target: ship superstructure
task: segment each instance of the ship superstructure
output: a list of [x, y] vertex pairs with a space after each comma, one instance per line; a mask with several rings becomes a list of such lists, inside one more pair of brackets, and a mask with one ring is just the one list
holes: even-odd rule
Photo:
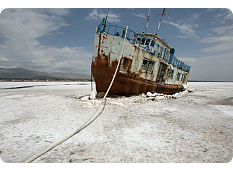
[[[113, 84], [109, 92], [109, 94], [125, 95], [140, 94], [140, 93], [153, 92], [172, 94], [183, 90], [183, 85], [188, 83], [187, 82], [190, 70], [190, 66], [178, 59], [174, 55], [175, 49], [170, 47], [166, 41], [154, 34], [144, 33], [140, 33], [130, 28], [127, 29], [127, 35], [126, 34], [126, 26], [112, 23], [106, 23], [102, 22], [98, 26], [96, 30], [92, 63], [92, 74], [95, 80], [97, 92], [106, 92], [115, 71], [119, 59], [121, 58], [120, 66]], [[125, 36], [126, 36], [125, 44], [123, 50], [122, 56], [120, 57], [122, 47]]]

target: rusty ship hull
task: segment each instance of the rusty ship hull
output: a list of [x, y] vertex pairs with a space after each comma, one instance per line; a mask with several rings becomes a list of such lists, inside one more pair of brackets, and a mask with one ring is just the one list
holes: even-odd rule
[[189, 72], [183, 68], [172, 65], [170, 58], [175, 56], [168, 51], [171, 49], [163, 40], [156, 36], [151, 34], [142, 34], [130, 29], [128, 33], [130, 35], [130, 30], [134, 38], [127, 37], [123, 50], [122, 56], [120, 57], [121, 50], [123, 45], [124, 37], [124, 27], [120, 27], [123, 31], [122, 36], [116, 29], [120, 25], [115, 25], [115, 30], [112, 35], [108, 29], [105, 33], [100, 25], [96, 30], [92, 63], [92, 74], [95, 80], [97, 93], [102, 92], [106, 92], [112, 79], [117, 66], [118, 61], [121, 59], [120, 67], [119, 67], [114, 81], [108, 95], [131, 95], [149, 92], [155, 92], [169, 94], [173, 94], [177, 92], [180, 92], [184, 89], [183, 84], [187, 84]]

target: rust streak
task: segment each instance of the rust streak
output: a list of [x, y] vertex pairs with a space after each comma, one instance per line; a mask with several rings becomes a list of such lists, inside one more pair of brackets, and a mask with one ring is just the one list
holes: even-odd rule
[[[151, 61], [154, 61], [156, 57], [141, 50], [135, 46], [132, 46], [134, 52], [132, 56], [132, 50], [127, 51], [131, 53], [129, 53], [122, 57], [121, 64], [114, 82], [109, 92], [109, 95], [116, 95], [114, 94], [123, 95], [129, 95], [145, 93], [149, 91], [152, 92], [156, 92], [168, 94], [173, 94], [179, 92], [183, 90], [183, 85], [165, 84], [168, 65], [168, 62], [163, 61], [159, 58], [156, 63], [153, 64], [156, 69], [152, 70], [146, 71], [140, 69], [142, 60], [141, 58], [145, 58]], [[110, 44], [114, 44], [111, 39], [108, 42], [107, 38], [108, 34], [99, 34], [98, 40], [99, 38], [98, 47], [98, 52], [93, 56], [92, 67], [92, 74], [95, 80], [97, 92], [106, 92], [111, 81], [117, 65], [119, 61], [111, 59], [113, 57], [113, 53], [116, 53], [117, 46], [115, 44], [113, 49], [107, 46], [113, 46]], [[187, 73], [187, 78], [189, 75]], [[137, 70], [134, 69], [137, 67]]]
[[[183, 87], [182, 85], [166, 85], [158, 83], [153, 82], [155, 81], [140, 78], [140, 72], [139, 70], [139, 74], [132, 73], [129, 71], [125, 73], [118, 72], [114, 82], [109, 92], [109, 95], [129, 95], [145, 93], [149, 91], [152, 92], [156, 92], [170, 94], [175, 94], [173, 93], [178, 92], [182, 91]], [[106, 92], [110, 83], [116, 68], [118, 62], [117, 60], [113, 61], [111, 66], [109, 56], [106, 55], [101, 53], [102, 57], [97, 57], [98, 61], [97, 59], [94, 63], [92, 63], [93, 72], [93, 76], [96, 82], [96, 86], [97, 92]], [[105, 60], [100, 60], [103, 59], [107, 59], [107, 61]]]

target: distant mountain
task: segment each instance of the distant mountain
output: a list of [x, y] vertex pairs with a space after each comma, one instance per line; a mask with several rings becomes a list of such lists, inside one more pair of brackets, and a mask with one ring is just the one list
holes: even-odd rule
[[55, 72], [57, 73], [51, 73], [41, 72], [29, 70], [22, 68], [10, 68], [8, 69], [4, 68], [0, 68], [0, 78], [6, 78], [29, 79], [75, 79], [79, 80], [81, 79], [88, 80], [92, 77], [91, 76], [83, 74], [79, 75], [80, 74], [66, 73], [61, 73]]

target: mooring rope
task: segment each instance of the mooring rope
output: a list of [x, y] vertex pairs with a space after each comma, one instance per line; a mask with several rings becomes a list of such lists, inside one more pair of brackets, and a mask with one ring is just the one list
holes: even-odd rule
[[[120, 58], [119, 58], [117, 66], [111, 82], [100, 104], [99, 105], [88, 120], [81, 126], [72, 133], [50, 147], [46, 149], [32, 157], [25, 161], [23, 162], [25, 163], [29, 163], [33, 161], [42, 155], [46, 153], [54, 148], [67, 140], [85, 128], [93, 122], [103, 111], [103, 109], [100, 114], [95, 117], [90, 123], [88, 123], [100, 107], [103, 102], [106, 98], [111, 87], [113, 83], [117, 73], [119, 67], [123, 52], [123, 50], [125, 43], [128, 27], [127, 25], [125, 32], [125, 35], [121, 51]], [[105, 105], [104, 106], [105, 108]]]

